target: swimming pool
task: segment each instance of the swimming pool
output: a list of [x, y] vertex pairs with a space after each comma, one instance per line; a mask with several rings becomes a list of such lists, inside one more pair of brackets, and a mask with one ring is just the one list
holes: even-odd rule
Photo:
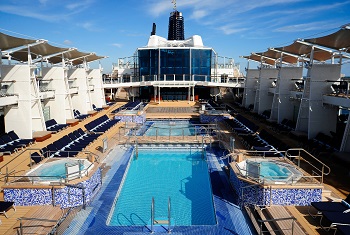
[[210, 134], [212, 127], [209, 125], [204, 125], [188, 120], [170, 120], [166, 121], [147, 121], [141, 130], [137, 135], [154, 136], [192, 136], [204, 134]]
[[[41, 164], [26, 174], [28, 176], [34, 176], [34, 181], [58, 181], [66, 179], [71, 179], [78, 178], [86, 174], [91, 167], [92, 163], [85, 159], [79, 159], [65, 158], [67, 159], [52, 160], [48, 162]], [[68, 168], [68, 172], [66, 171]]]
[[188, 148], [174, 150], [174, 149], [163, 148], [159, 149], [139, 148], [138, 157], [135, 156], [131, 161], [122, 189], [118, 191], [115, 201], [107, 221], [107, 225], [112, 226], [151, 225], [151, 205], [153, 196], [155, 203], [155, 220], [167, 220], [168, 212], [168, 199], [171, 198], [171, 224], [178, 226], [201, 225], [212, 225], [216, 224], [212, 193], [209, 176], [207, 163], [203, 158], [202, 152], [198, 149]]
[[239, 167], [241, 174], [247, 177], [255, 179], [259, 181], [263, 180], [270, 183], [286, 183], [297, 182], [301, 178], [303, 174], [293, 166], [287, 163], [265, 159], [250, 159], [241, 162], [237, 164]]

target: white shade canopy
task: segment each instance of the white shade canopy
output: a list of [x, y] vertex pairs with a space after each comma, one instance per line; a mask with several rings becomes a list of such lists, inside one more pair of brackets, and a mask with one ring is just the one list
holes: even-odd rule
[[27, 62], [30, 54], [33, 61], [37, 62], [40, 61], [45, 61], [54, 64], [62, 63], [62, 59], [72, 62], [73, 65], [77, 65], [90, 62], [102, 59], [107, 57], [103, 56], [97, 56], [95, 53], [81, 52], [74, 48], [66, 48], [58, 47], [51, 45], [45, 40], [36, 40], [20, 38], [14, 37], [0, 32], [0, 48], [3, 54], [2, 59], [9, 57], [14, 60], [22, 62]]

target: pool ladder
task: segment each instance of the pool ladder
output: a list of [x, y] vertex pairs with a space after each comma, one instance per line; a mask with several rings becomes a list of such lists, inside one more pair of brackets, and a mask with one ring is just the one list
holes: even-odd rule
[[163, 224], [167, 224], [168, 226], [167, 233], [171, 234], [171, 200], [169, 196], [168, 201], [168, 220], [156, 220], [155, 217], [155, 202], [154, 197], [152, 197], [151, 210], [151, 233], [152, 235], [155, 231], [154, 230], [154, 225], [156, 224], [158, 225]]

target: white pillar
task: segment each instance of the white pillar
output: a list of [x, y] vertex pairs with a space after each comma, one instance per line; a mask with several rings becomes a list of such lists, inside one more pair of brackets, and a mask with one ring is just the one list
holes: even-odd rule
[[188, 105], [190, 102], [190, 87], [188, 87]]
[[158, 102], [160, 105], [160, 85], [158, 88]]
[[156, 102], [157, 89], [158, 88], [154, 87], [154, 102]]
[[194, 85], [192, 88], [192, 98], [193, 96], [192, 101], [194, 101], [195, 94], [194, 93]]

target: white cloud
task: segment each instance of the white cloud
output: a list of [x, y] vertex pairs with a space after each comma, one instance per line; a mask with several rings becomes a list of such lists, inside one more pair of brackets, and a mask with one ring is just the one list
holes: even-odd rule
[[219, 26], [219, 30], [223, 32], [225, 35], [229, 35], [234, 34], [248, 30], [247, 28], [240, 28], [239, 25], [235, 24], [227, 24], [229, 25], [224, 25], [220, 27]]
[[69, 10], [75, 10], [79, 9], [77, 10], [85, 9], [90, 6], [93, 1], [91, 0], [83, 0], [81, 1], [73, 1], [73, 2], [66, 5], [65, 7]]
[[[338, 9], [343, 10], [345, 5], [350, 5], [350, 1], [336, 2], [331, 3], [327, 2], [323, 3], [316, 0], [308, 0], [307, 4], [304, 4], [305, 0], [248, 0], [244, 1], [234, 0], [228, 0], [224, 1], [218, 0], [177, 0], [177, 9], [187, 15], [188, 19], [192, 19], [197, 21], [201, 25], [210, 27], [214, 29], [218, 29], [227, 35], [238, 33], [245, 31], [249, 28], [260, 31], [266, 34], [273, 32], [291, 32], [315, 30], [322, 29], [322, 25], [318, 26], [302, 22], [311, 22], [319, 21], [319, 17], [323, 14], [323, 19], [326, 19], [325, 14]], [[149, 0], [149, 4], [146, 7], [150, 14], [157, 17], [162, 14], [169, 14], [173, 7], [170, 1]], [[330, 26], [332, 22], [328, 22], [326, 25]]]
[[114, 46], [118, 48], [122, 48], [123, 45], [119, 43], [113, 43], [112, 46]]
[[43, 5], [44, 5], [49, 1], [47, 0], [39, 0], [39, 3]]
[[88, 31], [97, 32], [101, 31], [101, 28], [97, 27], [93, 22], [85, 22], [83, 23], [77, 23], [76, 25], [82, 28], [83, 28]]
[[209, 14], [208, 11], [204, 10], [195, 10], [192, 15], [191, 18], [196, 19], [200, 19], [208, 15]]
[[65, 14], [47, 14], [47, 13], [34, 10], [25, 6], [18, 6], [4, 5], [0, 5], [0, 12], [3, 12], [16, 15], [33, 18], [49, 22], [54, 22], [58, 21], [63, 20], [65, 19], [67, 15]]
[[341, 26], [337, 24], [337, 23], [329, 21], [324, 21], [320, 22], [316, 22], [300, 24], [289, 25], [278, 28], [273, 31], [276, 32], [294, 32], [313, 31], [311, 30], [318, 31], [323, 30], [326, 28], [335, 28]]
[[73, 43], [73, 42], [67, 39], [66, 41], [65, 39], [63, 43], [66, 45], [72, 45]]
[[16, 3], [19, 1], [7, 1], [6, 3], [0, 2], [0, 12], [32, 18], [50, 22], [66, 21], [72, 16], [89, 8], [94, 1], [95, 0], [78, 0], [73, 3], [69, 0], [62, 0], [58, 1], [48, 0], [39, 0], [35, 3], [31, 0], [22, 0], [20, 4]]

